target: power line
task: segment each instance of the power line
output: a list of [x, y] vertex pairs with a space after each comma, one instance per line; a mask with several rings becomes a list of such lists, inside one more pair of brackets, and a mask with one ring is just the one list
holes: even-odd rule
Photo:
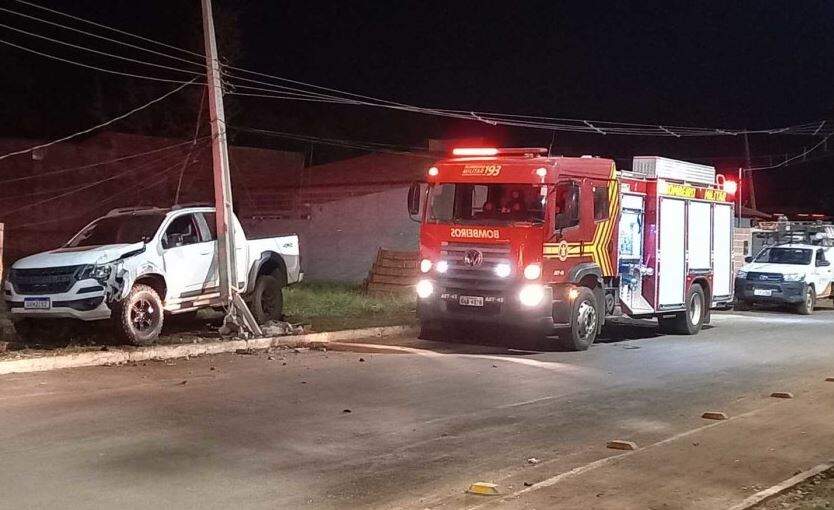
[[203, 73], [199, 73], [183, 69], [154, 63], [114, 54], [63, 41], [17, 28], [4, 24], [0, 23], [0, 27], [3, 27], [13, 31], [73, 48], [113, 58], [135, 63], [187, 74], [194, 76], [203, 76]]
[[131, 115], [165, 99], [175, 93], [181, 90], [194, 82], [194, 78], [191, 81], [187, 82], [172, 90], [152, 100], [121, 115], [92, 127], [86, 129], [61, 138], [42, 144], [25, 149], [11, 152], [4, 155], [0, 155], [0, 160], [16, 155], [27, 153], [35, 150], [44, 148], [76, 137], [90, 132], [123, 119]]
[[[54, 60], [107, 73], [129, 77], [169, 83], [190, 84], [194, 81], [186, 82], [181, 80], [177, 80], [154, 77], [124, 72], [86, 64], [35, 50], [24, 46], [0, 39], [0, 43], [10, 46]], [[204, 85], [204, 83], [197, 82], [198, 85]]]
[[[34, 179], [93, 168], [99, 166], [123, 161], [172, 149], [183, 145], [192, 144], [191, 140], [182, 142], [151, 150], [127, 155], [111, 159], [83, 165], [74, 167], [64, 168], [32, 175], [0, 180], [0, 184], [6, 184], [12, 182], [16, 182]], [[200, 137], [200, 141], [209, 137], [210, 136]]]
[[743, 170], [751, 172], [779, 168], [779, 167], [788, 166], [789, 163], [798, 159], [806, 156], [821, 146], [827, 143], [828, 139], [834, 136], [834, 132], [826, 136], [816, 144], [810, 148], [790, 158], [786, 159], [782, 162], [774, 165], [759, 167], [744, 168]]
[[[23, 4], [52, 13], [108, 30], [124, 35], [155, 44], [171, 49], [195, 56], [200, 59], [199, 65], [204, 66], [204, 55], [169, 44], [165, 43], [117, 29], [103, 24], [98, 23], [78, 17], [23, 0], [15, 0], [19, 3]], [[199, 62], [193, 62], [196, 64]]]
[[[64, 193], [36, 202], [27, 204], [9, 211], [4, 211], [3, 216], [4, 218], [23, 210], [56, 200], [100, 185], [106, 182], [114, 180], [127, 174], [141, 169], [141, 167], [130, 168], [112, 175], [106, 178], [97, 181], [74, 190]], [[179, 167], [179, 162], [177, 162], [170, 168]], [[167, 169], [162, 172], [168, 171]]]
[[136, 49], [167, 58], [176, 60], [193, 65], [205, 67], [205, 64], [149, 49], [147, 48], [97, 34], [44, 19], [36, 16], [30, 15], [9, 9], [0, 7], [0, 11], [2, 11], [31, 20], [78, 33], [91, 37], [107, 41], [116, 44]]

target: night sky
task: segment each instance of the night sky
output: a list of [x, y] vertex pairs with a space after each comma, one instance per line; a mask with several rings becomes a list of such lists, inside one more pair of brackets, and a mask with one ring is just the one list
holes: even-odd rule
[[[834, 118], [834, 1], [665, 2], [395, 2], [231, 1], [215, 1], [221, 53], [238, 66], [321, 85], [422, 106], [645, 123], [736, 128], [765, 128]], [[88, 126], [95, 118], [112, 116], [172, 88], [170, 84], [149, 84], [75, 68], [2, 47], [0, 57], [7, 71], [2, 82], [4, 135], [52, 136]], [[506, 145], [549, 145], [552, 133], [525, 129], [494, 128], [484, 124], [348, 106], [295, 103], [270, 99], [230, 98], [230, 124], [310, 135], [409, 145], [424, 145], [425, 139], [475, 135]], [[199, 1], [40, 0], [40, 4], [197, 51], [202, 51]], [[684, 158], [708, 158], [723, 171], [736, 168], [745, 152], [741, 137], [672, 140], [559, 133], [553, 151], [617, 157], [622, 166], [630, 155], [653, 153]], [[756, 174], [760, 203], [776, 206], [802, 204], [834, 212], [832, 140], [828, 151], [816, 151], [805, 163]], [[193, 128], [195, 94], [187, 94], [166, 110], [164, 123], [153, 113], [117, 128], [136, 131], [156, 130], [183, 136]], [[750, 141], [755, 165], [769, 164], [768, 155], [794, 154], [820, 141], [814, 138], [753, 136]], [[83, 40], [0, 12], [0, 22], [79, 42]], [[300, 144], [240, 133], [238, 143], [304, 150]], [[51, 47], [0, 28], [1, 37], [44, 50]], [[46, 17], [45, 13], [5, 0], [1, 6]], [[322, 150], [323, 157], [341, 157], [337, 152]], [[83, 43], [101, 49], [97, 41]]]

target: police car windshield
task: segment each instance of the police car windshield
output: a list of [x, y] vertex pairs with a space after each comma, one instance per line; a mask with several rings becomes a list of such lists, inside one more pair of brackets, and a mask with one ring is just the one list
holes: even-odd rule
[[773, 247], [775, 248], [767, 248], [756, 257], [755, 262], [797, 265], [806, 265], [810, 264], [812, 256], [812, 250], [799, 248]]
[[442, 223], [505, 224], [519, 222], [542, 223], [544, 219], [543, 206], [543, 199], [540, 192], [542, 186], [526, 184], [491, 184], [445, 183], [433, 187], [430, 196], [429, 220]]

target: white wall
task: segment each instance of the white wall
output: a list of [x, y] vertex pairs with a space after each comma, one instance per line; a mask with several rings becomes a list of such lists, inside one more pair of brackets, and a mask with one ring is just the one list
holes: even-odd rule
[[307, 280], [328, 280], [350, 282], [360, 282], [365, 279], [380, 247], [395, 250], [416, 250], [418, 246], [419, 224], [409, 219], [406, 203], [408, 187], [401, 187], [386, 191], [312, 206], [310, 220], [252, 220], [245, 223], [245, 230], [254, 236], [294, 232], [300, 236], [303, 269]]

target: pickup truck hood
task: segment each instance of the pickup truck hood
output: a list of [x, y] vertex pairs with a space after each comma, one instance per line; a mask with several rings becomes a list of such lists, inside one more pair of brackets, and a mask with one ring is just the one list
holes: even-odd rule
[[744, 265], [741, 270], [748, 272], [759, 272], [783, 274], [790, 274], [805, 273], [810, 266], [806, 265], [780, 264], [774, 263], [759, 263], [755, 262]]
[[29, 256], [19, 260], [11, 267], [15, 269], [32, 269], [93, 264], [100, 262], [109, 263], [133, 252], [144, 249], [144, 242], [130, 244], [120, 244], [73, 248], [61, 248]]

